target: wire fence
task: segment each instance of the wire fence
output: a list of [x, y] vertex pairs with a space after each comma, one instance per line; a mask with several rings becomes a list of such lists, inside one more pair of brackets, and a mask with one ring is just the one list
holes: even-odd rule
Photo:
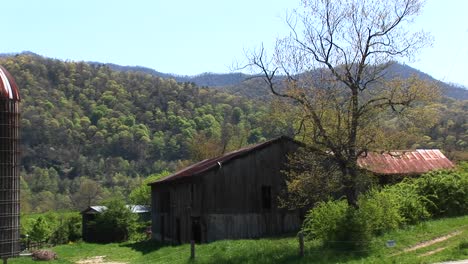
[[[242, 240], [241, 242], [229, 241], [204, 244], [189, 244], [176, 246], [168, 244], [163, 247], [155, 247], [154, 251], [147, 252], [137, 259], [128, 262], [141, 264], [152, 263], [185, 263], [189, 262], [200, 263], [244, 262], [261, 259], [261, 263], [276, 262], [281, 262], [282, 259], [296, 258], [299, 262], [301, 258], [311, 259], [324, 258], [326, 253], [331, 258], [335, 257], [340, 254], [359, 254], [369, 252], [375, 249], [376, 246], [383, 247], [388, 247], [381, 241], [371, 241], [370, 246], [365, 249], [341, 249], [334, 244], [358, 243], [362, 241], [307, 241], [300, 235], [294, 239], [289, 237], [280, 238], [262, 239]], [[27, 241], [21, 243], [21, 248], [23, 252], [32, 252], [36, 250], [53, 246], [45, 241], [41, 242], [35, 242]], [[113, 259], [111, 255], [108, 255], [107, 259]]]
[[37, 242], [33, 241], [21, 241], [20, 246], [21, 252], [32, 252], [36, 250], [47, 248], [49, 248], [56, 245], [54, 245], [47, 242], [49, 241], [41, 241]]
[[[358, 243], [362, 241], [327, 241], [320, 243], [313, 243], [305, 241], [300, 235], [296, 240], [290, 239], [279, 239], [272, 243], [267, 243], [262, 247], [255, 246], [251, 243], [240, 244], [236, 243], [231, 246], [216, 246], [212, 248], [207, 244], [203, 245], [185, 246], [171, 253], [155, 257], [147, 257], [143, 256], [136, 261], [131, 261], [130, 263], [146, 264], [153, 263], [186, 263], [191, 261], [202, 263], [234, 262], [241, 257], [240, 261], [250, 259], [262, 259], [263, 263], [276, 260], [296, 258], [298, 261], [302, 258], [311, 258], [322, 257], [323, 252], [328, 252], [330, 258], [337, 257], [334, 253], [339, 254], [362, 254], [374, 250], [375, 246], [388, 247], [380, 241], [370, 241], [371, 245], [365, 249], [341, 249], [333, 244]], [[193, 255], [192, 249], [196, 250]], [[257, 239], [252, 242], [256, 243]]]

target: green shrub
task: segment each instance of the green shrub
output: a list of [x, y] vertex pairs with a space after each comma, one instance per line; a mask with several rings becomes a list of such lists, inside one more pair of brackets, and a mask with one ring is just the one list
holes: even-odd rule
[[106, 243], [127, 241], [134, 233], [137, 227], [137, 215], [132, 213], [130, 209], [125, 204], [123, 200], [119, 199], [114, 199], [105, 204], [107, 208], [104, 212], [96, 215], [96, 220], [89, 223], [89, 228], [90, 232], [94, 233], [94, 242]]
[[306, 239], [320, 239], [324, 241], [335, 241], [337, 233], [338, 228], [344, 221], [346, 217], [346, 213], [348, 206], [347, 202], [344, 200], [337, 201], [320, 202], [313, 208], [307, 213], [305, 220], [302, 227], [302, 231]]
[[51, 243], [56, 244], [65, 244], [71, 241], [76, 241], [81, 239], [81, 216], [73, 214], [64, 215], [60, 221], [60, 224], [56, 227], [52, 234], [51, 239]]
[[458, 247], [460, 250], [467, 249], [468, 249], [468, 239], [464, 239], [466, 240], [461, 241], [458, 246]]
[[50, 242], [55, 245], [64, 244], [68, 242], [68, 236], [69, 232], [68, 227], [66, 224], [63, 224], [59, 226], [58, 227], [52, 234], [51, 239], [50, 237]]
[[365, 250], [369, 248], [372, 238], [373, 232], [371, 223], [368, 218], [367, 211], [360, 208], [348, 207], [346, 211], [345, 217], [338, 227], [336, 231], [335, 237], [335, 241], [329, 241], [328, 244], [334, 248], [342, 249], [347, 250]]
[[358, 198], [358, 208], [350, 207], [345, 200], [322, 202], [309, 211], [303, 224], [302, 231], [307, 239], [320, 239], [325, 246], [343, 249], [365, 249], [369, 246], [373, 235], [381, 234], [387, 231], [397, 228], [404, 221], [399, 211], [398, 195], [374, 189], [363, 195]]
[[430, 213], [438, 217], [463, 215], [468, 214], [468, 173], [465, 171], [433, 171], [425, 174], [416, 180], [417, 190], [420, 195], [425, 197], [427, 201], [427, 207]]
[[394, 193], [384, 190], [371, 189], [368, 193], [359, 197], [358, 204], [359, 208], [356, 213], [356, 216], [360, 221], [367, 222], [367, 227], [372, 234], [380, 235], [387, 231], [398, 228], [403, 221], [403, 218], [400, 214], [399, 207], [400, 209], [399, 196]]
[[423, 196], [419, 194], [417, 187], [413, 179], [409, 179], [401, 182], [397, 184], [390, 186], [386, 186], [382, 192], [389, 193], [394, 196], [398, 205], [398, 210], [403, 224], [415, 224], [423, 220], [429, 219], [431, 215], [426, 207], [427, 199]]
[[30, 240], [36, 242], [42, 242], [48, 240], [51, 234], [51, 230], [49, 225], [45, 219], [45, 218], [41, 216], [36, 219], [36, 220], [32, 226], [29, 236]]
[[68, 241], [70, 241], [74, 242], [80, 240], [82, 237], [82, 217], [77, 213], [78, 214], [71, 215], [67, 217], [67, 219], [66, 223], [68, 226]]

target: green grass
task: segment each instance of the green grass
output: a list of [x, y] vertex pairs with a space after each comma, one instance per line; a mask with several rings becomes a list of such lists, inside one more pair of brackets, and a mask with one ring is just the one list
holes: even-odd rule
[[[127, 243], [102, 245], [96, 244], [80, 243], [58, 246], [52, 249], [58, 254], [59, 259], [52, 262], [57, 264], [66, 263], [74, 263], [78, 260], [88, 257], [104, 255], [110, 260], [141, 264], [150, 263], [268, 263], [429, 263], [450, 260], [468, 259], [468, 216], [450, 218], [430, 221], [388, 233], [373, 240], [371, 248], [367, 251], [355, 252], [347, 252], [328, 249], [324, 249], [319, 241], [308, 241], [305, 245], [305, 258], [298, 257], [298, 239], [292, 236], [288, 237], [244, 240], [226, 240], [196, 246], [196, 257], [194, 261], [189, 260], [190, 250], [190, 245], [172, 246], [154, 242]], [[462, 231], [462, 233], [447, 240], [412, 252], [400, 253], [405, 249], [422, 242], [446, 235], [457, 230]], [[8, 263], [36, 263], [28, 258], [23, 257], [9, 260]], [[446, 249], [429, 256], [422, 257], [419, 255], [441, 247], [447, 247]], [[386, 240], [396, 240], [396, 246], [388, 249], [385, 244]]]

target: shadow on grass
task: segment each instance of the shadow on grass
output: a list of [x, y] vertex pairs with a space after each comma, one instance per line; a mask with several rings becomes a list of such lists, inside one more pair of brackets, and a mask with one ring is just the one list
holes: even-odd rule
[[[122, 244], [121, 247], [127, 247], [139, 252], [147, 256], [143, 258], [147, 261], [154, 261], [163, 259], [167, 262], [180, 263], [207, 263], [211, 264], [224, 263], [253, 263], [257, 264], [270, 263], [334, 263], [352, 261], [350, 260], [358, 261], [367, 256], [366, 252], [352, 252], [341, 250], [325, 248], [320, 245], [314, 244], [305, 245], [305, 257], [299, 256], [299, 246], [292, 240], [285, 237], [271, 237], [267, 239], [233, 240], [223, 240], [205, 244], [196, 244], [196, 256], [194, 260], [190, 260], [190, 250], [187, 244], [177, 246], [167, 243], [163, 243], [155, 241], [146, 241], [134, 243]], [[163, 249], [168, 249], [163, 252], [156, 252]], [[165, 255], [173, 255], [172, 257]]]
[[152, 240], [147, 240], [145, 241], [122, 244], [119, 246], [130, 248], [143, 254], [144, 255], [160, 249], [165, 247], [169, 247], [174, 246], [170, 244]]
[[204, 263], [211, 264], [224, 263], [228, 264], [243, 263], [267, 264], [268, 263], [282, 263], [286, 264], [301, 263], [342, 263], [350, 261], [359, 261], [367, 256], [364, 254], [359, 254], [319, 248], [315, 249], [308, 249], [303, 257], [299, 256], [298, 250], [289, 248], [282, 249], [276, 249], [261, 251], [254, 250], [245, 252], [240, 251], [236, 252], [219, 252], [209, 256], [203, 256], [203, 253], [198, 254], [196, 260], [189, 260], [188, 263]]

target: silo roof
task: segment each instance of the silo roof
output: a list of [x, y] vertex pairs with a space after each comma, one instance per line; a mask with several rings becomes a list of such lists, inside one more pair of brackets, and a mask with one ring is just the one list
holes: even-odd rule
[[0, 66], [0, 98], [7, 98], [7, 99], [19, 101], [20, 99], [19, 90], [17, 85], [14, 79], [11, 75], [4, 67]]

